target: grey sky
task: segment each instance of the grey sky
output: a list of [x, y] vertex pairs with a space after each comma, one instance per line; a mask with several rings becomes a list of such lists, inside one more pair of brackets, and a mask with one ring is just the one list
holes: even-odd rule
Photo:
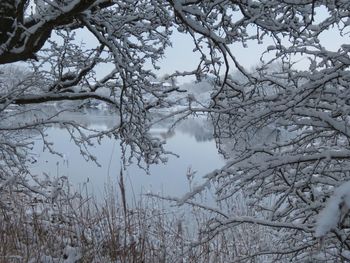
[[[179, 32], [175, 28], [171, 37], [172, 43], [172, 47], [167, 48], [164, 59], [158, 62], [160, 69], [155, 73], [160, 77], [166, 74], [174, 73], [176, 70], [181, 71], [192, 71], [197, 67], [199, 60], [199, 54], [194, 52], [193, 53], [194, 46], [193, 41], [190, 36]], [[263, 44], [257, 44], [256, 41], [252, 41], [248, 42], [248, 46], [245, 48], [239, 43], [232, 45], [232, 52], [239, 62], [240, 64], [249, 69], [259, 64], [261, 54], [265, 51], [267, 46], [273, 44], [272, 40], [266, 37]], [[334, 28], [325, 32], [320, 35], [320, 43], [330, 50], [337, 51], [343, 43], [348, 43], [348, 35], [339, 36], [339, 28]], [[94, 36], [86, 30], [77, 30], [77, 41], [86, 43], [87, 47], [92, 47], [98, 44]], [[301, 69], [307, 69], [309, 60], [305, 57], [299, 57], [301, 56], [293, 58], [299, 61], [296, 66]], [[109, 70], [109, 66], [96, 68], [99, 75], [105, 74]], [[325, 10], [319, 9], [315, 18], [316, 20], [325, 16]], [[190, 77], [178, 78], [179, 83], [189, 82], [195, 79]], [[266, 56], [266, 59], [273, 56], [273, 52], [272, 52]], [[235, 70], [232, 64], [231, 71]]]

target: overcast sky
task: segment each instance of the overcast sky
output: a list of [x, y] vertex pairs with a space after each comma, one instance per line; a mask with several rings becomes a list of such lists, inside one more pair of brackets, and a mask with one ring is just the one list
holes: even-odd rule
[[[194, 52], [193, 53], [194, 45], [190, 36], [178, 32], [174, 28], [172, 38], [172, 47], [167, 48], [164, 59], [159, 62], [160, 70], [156, 72], [158, 76], [162, 76], [165, 74], [170, 74], [176, 71], [192, 71], [197, 67], [199, 60], [199, 54]], [[239, 62], [248, 69], [250, 69], [259, 64], [261, 54], [265, 51], [267, 46], [273, 44], [272, 39], [265, 38], [264, 43], [259, 45], [254, 41], [248, 42], [248, 46], [245, 48], [239, 43], [232, 45], [232, 52]], [[347, 34], [343, 37], [340, 36], [337, 28], [321, 34], [320, 38], [321, 44], [325, 46], [328, 49], [335, 51], [339, 49], [341, 44], [348, 43], [349, 38]], [[86, 43], [88, 47], [96, 46], [97, 43], [95, 38], [85, 30], [80, 30], [77, 34], [77, 41]], [[295, 58], [300, 62], [296, 66], [305, 69], [307, 68], [308, 60], [306, 57], [299, 57]], [[318, 9], [316, 19], [326, 17], [326, 10]], [[180, 83], [189, 82], [195, 78], [186, 77], [178, 80]], [[105, 74], [109, 69], [107, 68], [98, 68], [98, 72]], [[234, 70], [233, 65], [230, 71]]]
[[[199, 54], [193, 52], [194, 45], [190, 37], [175, 31], [172, 37], [173, 46], [167, 49], [166, 51], [164, 60], [159, 64], [161, 68], [158, 73], [160, 75], [169, 74], [177, 70], [189, 71], [195, 69], [198, 64], [199, 58]], [[249, 70], [259, 64], [261, 54], [265, 51], [267, 46], [273, 44], [271, 39], [266, 38], [263, 44], [257, 44], [256, 41], [252, 41], [248, 42], [248, 45], [245, 49], [240, 42], [231, 46], [233, 54], [238, 60], [240, 64], [244, 66]], [[349, 36], [340, 36], [337, 27], [321, 34], [319, 39], [321, 44], [327, 48], [328, 50], [337, 51], [343, 43], [349, 43]], [[297, 66], [301, 69], [306, 69], [309, 61], [306, 57], [299, 57]], [[179, 82], [185, 82], [190, 79], [185, 79]], [[233, 65], [231, 70], [234, 70]]]

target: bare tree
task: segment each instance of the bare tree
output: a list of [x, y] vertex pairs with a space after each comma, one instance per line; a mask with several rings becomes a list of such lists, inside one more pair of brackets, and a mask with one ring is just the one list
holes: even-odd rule
[[[1, 10], [6, 15], [2, 16], [0, 63], [26, 62], [29, 73], [24, 80], [9, 88], [9, 83], [2, 82], [2, 91], [0, 99], [1, 111], [4, 112], [9, 105], [39, 105], [46, 102], [69, 101], [81, 101], [92, 99], [103, 101], [109, 104], [119, 112], [119, 118], [117, 126], [101, 135], [109, 133], [128, 142], [139, 161], [141, 157], [148, 163], [156, 162], [162, 147], [161, 142], [148, 136], [149, 122], [147, 111], [162, 104], [164, 91], [157, 90], [148, 80], [156, 75], [145, 67], [145, 63], [154, 64], [162, 55], [166, 46], [170, 44], [168, 40], [171, 21], [167, 10], [158, 2], [139, 1], [131, 4], [109, 1], [47, 1], [2, 1]], [[20, 125], [16, 130], [41, 126], [57, 122], [50, 115], [45, 118]], [[95, 45], [80, 43], [76, 40], [76, 34], [81, 28], [85, 28], [85, 33], [96, 40]], [[85, 129], [75, 122], [58, 123], [69, 129]], [[74, 141], [84, 144], [91, 138], [85, 137], [80, 133], [80, 138]], [[95, 69], [107, 65], [104, 74], [96, 74]], [[1, 130], [14, 130], [13, 126], [6, 126], [3, 121]], [[91, 137], [100, 137], [99, 133]], [[88, 155], [89, 160], [95, 158]], [[150, 94], [146, 98], [143, 94]]]
[[[151, 84], [149, 80], [155, 78], [154, 71], [146, 69], [146, 62], [156, 67], [170, 41], [171, 30], [175, 29], [191, 36], [201, 57], [197, 68], [190, 72], [177, 72], [168, 77], [194, 75], [199, 79], [206, 77], [213, 80], [212, 102], [208, 107], [194, 106], [195, 97], [190, 97], [188, 108], [175, 113], [180, 120], [194, 113], [208, 113], [213, 120], [216, 140], [221, 151], [229, 160], [224, 167], [207, 175], [203, 184], [181, 199], [177, 200], [179, 204], [188, 203], [199, 193], [211, 185], [215, 185], [217, 202], [225, 202], [242, 191], [253, 214], [237, 216], [230, 208], [220, 210], [197, 204], [201, 207], [214, 212], [205, 229], [210, 237], [244, 224], [256, 224], [270, 230], [275, 245], [258, 248], [248, 255], [237, 255], [237, 260], [261, 259], [267, 255], [276, 260], [313, 261], [347, 261], [350, 249], [347, 192], [337, 187], [349, 180], [349, 69], [349, 44], [340, 45], [337, 51], [328, 50], [319, 39], [331, 28], [341, 36], [348, 34], [350, 5], [349, 1], [265, 1], [153, 0], [131, 1], [93, 0], [37, 1], [1, 1], [0, 42], [0, 64], [28, 61], [30, 73], [12, 87], [2, 85], [0, 101], [2, 163], [1, 186], [11, 178], [5, 175], [24, 172], [22, 164], [31, 161], [20, 152], [31, 146], [26, 142], [13, 144], [13, 134], [29, 130], [43, 134], [39, 128], [57, 122], [73, 134], [72, 130], [80, 130], [75, 140], [89, 160], [95, 158], [88, 153], [89, 138], [112, 134], [131, 147], [132, 152], [139, 162], [155, 163], [161, 158], [162, 142], [148, 135], [151, 119], [149, 111], [171, 105], [168, 91]], [[113, 105], [119, 113], [118, 125], [107, 132], [98, 132], [86, 137], [82, 131], [87, 128], [73, 122], [60, 122], [50, 116], [41, 120], [36, 119], [13, 126], [10, 121], [2, 121], [12, 117], [6, 111], [11, 104], [30, 105], [63, 100], [78, 101], [95, 98]], [[253, 72], [245, 69], [237, 59], [232, 45], [237, 43], [247, 48], [252, 41], [260, 44], [270, 42], [260, 59], [260, 66]], [[334, 220], [325, 227], [319, 216], [320, 210], [327, 211], [326, 201], [333, 193], [339, 212]], [[76, 41], [75, 34], [83, 28], [96, 39], [96, 47], [84, 47]], [[113, 65], [110, 71], [103, 76], [97, 75], [94, 69], [103, 64]], [[308, 61], [303, 67], [296, 63], [301, 57]], [[234, 69], [240, 72], [239, 79], [229, 73]], [[321, 217], [330, 213], [323, 212]]]
[[[349, 180], [349, 86], [349, 48], [347, 44], [340, 45], [337, 51], [327, 50], [320, 38], [331, 28], [341, 36], [349, 30], [349, 3], [345, 1], [185, 1], [169, 1], [174, 8], [179, 30], [190, 33], [202, 57], [198, 68], [192, 73], [198, 76], [208, 73], [216, 77], [216, 91], [212, 92], [212, 105], [206, 109], [192, 108], [192, 112], [208, 112], [213, 120], [217, 142], [228, 161], [224, 167], [207, 175], [205, 182], [178, 202], [183, 204], [211, 185], [215, 186], [217, 202], [228, 201], [238, 193], [243, 192], [251, 209], [257, 213], [252, 216], [239, 216], [229, 209], [224, 214], [222, 209], [209, 226], [213, 235], [244, 224], [255, 224], [265, 226], [274, 231], [274, 247], [262, 247], [250, 255], [240, 255], [238, 260], [262, 259], [265, 255], [271, 255], [270, 260], [290, 260], [298, 262], [337, 262], [349, 260], [349, 223], [348, 190], [336, 187]], [[263, 43], [267, 40], [274, 44], [266, 46], [266, 51], [262, 54], [260, 66], [253, 72], [246, 70], [236, 58], [231, 43], [241, 43], [244, 47], [252, 41]], [[234, 67], [242, 76], [238, 79], [228, 73]], [[308, 61], [307, 66], [298, 66], [297, 62], [301, 57]], [[334, 191], [336, 195], [330, 205], [325, 202]], [[331, 215], [327, 210], [340, 212]], [[324, 205], [326, 212], [319, 214]]]
[[[96, 157], [90, 153], [89, 146], [97, 142], [104, 136], [111, 136], [121, 140], [125, 153], [128, 146], [131, 157], [144, 166], [164, 160], [162, 155], [164, 142], [148, 134], [151, 118], [148, 112], [155, 108], [160, 107], [165, 103], [167, 91], [163, 88], [152, 85], [149, 80], [156, 77], [153, 71], [147, 65], [152, 65], [156, 70], [156, 62], [164, 55], [164, 50], [170, 43], [168, 39], [170, 34], [171, 18], [167, 9], [162, 6], [161, 1], [141, 1], [128, 3], [106, 0], [87, 1], [83, 0], [75, 1], [70, 0], [58, 1], [47, 0], [41, 1], [17, 0], [15, 1], [1, 1], [0, 6], [0, 64], [2, 64], [0, 77], [0, 207], [5, 207], [10, 192], [30, 194], [34, 192], [47, 196], [44, 186], [38, 178], [31, 176], [28, 166], [37, 160], [30, 153], [34, 143], [32, 138], [41, 138], [45, 149], [55, 154], [61, 154], [54, 149], [45, 132], [46, 127], [57, 125], [66, 130], [86, 160], [98, 162]], [[79, 106], [90, 100], [103, 101], [117, 112], [115, 126], [108, 130], [94, 130], [83, 124], [73, 120], [63, 120], [59, 117], [63, 112], [78, 110]], [[47, 110], [46, 104], [65, 101], [77, 102], [53, 112]], [[78, 33], [88, 35], [93, 40], [88, 43], [79, 42], [77, 38]]]

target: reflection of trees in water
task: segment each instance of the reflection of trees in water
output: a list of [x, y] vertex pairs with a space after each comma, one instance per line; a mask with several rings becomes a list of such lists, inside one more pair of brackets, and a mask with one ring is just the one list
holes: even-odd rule
[[117, 125], [119, 119], [117, 114], [112, 114], [109, 112], [103, 111], [96, 109], [84, 109], [80, 111], [70, 112], [63, 112], [58, 116], [57, 117], [58, 120], [63, 121], [68, 120], [72, 120], [88, 128], [97, 128], [98, 130], [102, 129], [100, 130], [106, 129], [104, 130], [110, 129]]
[[165, 132], [160, 132], [159, 134], [161, 138], [165, 139], [169, 139], [175, 136], [175, 134], [176, 134], [174, 130], [169, 130]]
[[[171, 128], [176, 120], [177, 119], [169, 117], [165, 119], [153, 126], [154, 129], [163, 129], [167, 130], [163, 132], [158, 132], [159, 136], [164, 139], [168, 139], [174, 137], [177, 131], [187, 134], [194, 137], [197, 142], [202, 142], [209, 141], [213, 140], [213, 126], [210, 119], [204, 118], [190, 118], [182, 120], [175, 128]], [[152, 114], [155, 119], [163, 117], [165, 115], [157, 114]]]
[[[12, 125], [16, 123], [19, 125], [24, 125], [27, 123], [42, 123], [42, 127], [47, 126], [64, 129], [64, 125], [62, 126], [65, 122], [75, 122], [83, 127], [95, 129], [99, 130], [110, 129], [116, 125], [119, 119], [117, 114], [102, 110], [90, 108], [83, 108], [60, 111], [59, 108], [54, 105], [43, 105], [40, 107], [30, 107], [26, 106], [14, 108], [11, 113], [7, 112], [2, 119], [0, 112], [0, 117], [3, 125], [7, 123]], [[178, 131], [188, 134], [194, 137], [197, 142], [203, 142], [213, 140], [213, 126], [209, 120], [204, 118], [193, 119], [187, 119], [183, 121], [177, 126], [175, 130], [172, 129], [168, 131], [158, 133], [164, 139], [172, 138], [176, 133]], [[160, 128], [167, 128], [171, 122], [165, 122], [160, 124], [159, 123]], [[39, 134], [31, 129], [32, 133], [37, 135]], [[30, 132], [27, 128], [25, 132]]]
[[203, 118], [199, 119], [188, 119], [184, 121], [179, 125], [178, 129], [182, 132], [187, 133], [191, 135], [199, 142], [203, 142], [213, 140], [213, 128], [212, 124], [206, 119]]
[[[96, 128], [101, 127], [101, 129], [109, 129], [115, 126], [118, 120], [118, 116], [107, 111], [103, 111], [96, 109], [87, 109], [89, 108], [79, 109], [73, 108], [64, 110], [60, 110], [56, 106], [52, 105], [43, 105], [40, 107], [21, 107], [20, 110], [17, 108], [10, 112], [6, 113], [6, 122], [14, 124], [15, 123], [19, 124], [36, 122], [37, 123], [41, 122], [44, 123], [49, 121], [49, 125], [53, 127], [60, 127], [66, 122], [75, 122], [82, 126], [88, 128], [92, 127]], [[5, 120], [2, 119], [3, 123]]]
[[[96, 158], [89, 153], [90, 140], [98, 139], [108, 132], [106, 132], [117, 124], [117, 117], [95, 109], [94, 115], [92, 111], [86, 112], [72, 108], [71, 109], [61, 110], [55, 105], [44, 104], [39, 106], [16, 106], [10, 105], [0, 110], [0, 183], [12, 177], [22, 181], [17, 184], [24, 184], [25, 178], [24, 174], [28, 174], [28, 165], [36, 161], [35, 157], [31, 151], [36, 140], [41, 140], [43, 143], [43, 149], [55, 154], [60, 154], [53, 149], [52, 144], [47, 138], [46, 128], [53, 127], [67, 130], [73, 141], [80, 148], [85, 159], [95, 160]], [[97, 132], [95, 136], [91, 136], [91, 128]]]

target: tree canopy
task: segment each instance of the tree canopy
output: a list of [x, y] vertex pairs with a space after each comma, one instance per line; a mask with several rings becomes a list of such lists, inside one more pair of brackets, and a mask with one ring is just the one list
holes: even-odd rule
[[[196, 97], [188, 96], [188, 105], [185, 109], [169, 114], [178, 121], [191, 115], [206, 113], [214, 124], [214, 136], [221, 152], [228, 160], [225, 166], [205, 176], [205, 182], [183, 197], [176, 200], [178, 204], [194, 204], [195, 196], [213, 185], [218, 203], [227, 203], [238, 194], [243, 194], [252, 212], [247, 215], [238, 215], [228, 206], [221, 206], [220, 210], [196, 204], [211, 211], [211, 217], [204, 229], [210, 238], [227, 229], [235, 229], [247, 224], [262, 226], [269, 244], [235, 256], [242, 261], [267, 256], [277, 260], [335, 262], [350, 260], [349, 219], [349, 190], [344, 186], [350, 179], [349, 117], [350, 109], [349, 83], [350, 47], [347, 43], [350, 23], [350, 2], [343, 0], [334, 1], [300, 0], [289, 1], [169, 0], [116, 1], [112, 0], [3, 0], [0, 4], [0, 64], [6, 65], [20, 62], [26, 70], [21, 73], [13, 72], [16, 77], [10, 82], [5, 67], [1, 68], [0, 93], [0, 189], [14, 181], [30, 191], [36, 191], [25, 178], [27, 164], [32, 161], [26, 153], [31, 146], [30, 138], [33, 131], [41, 133], [47, 149], [54, 151], [40, 128], [57, 123], [66, 128], [87, 159], [96, 160], [88, 151], [90, 139], [108, 135], [121, 139], [124, 146], [131, 148], [131, 156], [141, 163], [151, 164], [164, 160], [164, 142], [148, 133], [154, 119], [151, 113], [173, 105], [172, 94], [181, 91], [174, 86], [165, 87], [152, 82], [166, 48], [171, 46], [171, 34], [176, 30], [191, 37], [195, 46], [194, 52], [201, 54], [197, 67], [190, 71], [177, 71], [167, 77], [173, 80], [179, 77], [194, 75], [198, 80], [209, 79], [212, 85], [211, 102], [207, 106], [197, 102]], [[86, 135], [87, 128], [73, 121], [60, 121], [51, 116], [44, 118], [32, 118], [22, 122], [14, 122], [18, 115], [27, 113], [20, 107], [15, 114], [8, 111], [11, 105], [40, 105], [45, 102], [68, 101], [84, 101], [94, 99], [106, 102], [118, 112], [118, 124], [108, 131], [91, 131]], [[258, 59], [255, 70], [247, 70], [237, 58], [236, 44], [248, 49], [256, 44], [262, 44], [265, 50]], [[325, 45], [324, 38], [331, 30], [344, 42], [335, 47]], [[91, 35], [94, 40], [84, 45], [77, 42], [76, 35], [80, 32]], [[99, 68], [105, 66], [110, 71], [98, 74]]]

